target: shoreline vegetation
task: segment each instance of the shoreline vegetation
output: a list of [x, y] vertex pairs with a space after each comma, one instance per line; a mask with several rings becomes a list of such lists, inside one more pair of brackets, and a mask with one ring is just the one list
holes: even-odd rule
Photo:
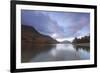
[[90, 47], [90, 36], [86, 36], [79, 38], [75, 37], [75, 38], [72, 42], [73, 45], [79, 46], [83, 46]]
[[75, 47], [77, 50], [83, 47], [85, 47], [82, 49], [89, 51], [90, 51], [90, 36], [83, 36], [85, 37], [78, 38], [74, 37], [76, 38], [72, 41], [73, 47]]
[[71, 42], [74, 43], [78, 43], [76, 44], [81, 43], [90, 43], [90, 34], [89, 36], [85, 36], [80, 38], [75, 37], [75, 39]]

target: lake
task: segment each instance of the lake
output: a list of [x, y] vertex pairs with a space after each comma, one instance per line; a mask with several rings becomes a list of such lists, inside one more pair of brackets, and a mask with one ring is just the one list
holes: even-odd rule
[[25, 49], [22, 53], [22, 59], [23, 61], [21, 62], [41, 62], [56, 61], [64, 61], [79, 60], [89, 60], [90, 58], [90, 48], [85, 46], [77, 46], [69, 43], [67, 44], [51, 44], [41, 45], [43, 44], [32, 46], [35, 48], [31, 49], [27, 49], [25, 52]]

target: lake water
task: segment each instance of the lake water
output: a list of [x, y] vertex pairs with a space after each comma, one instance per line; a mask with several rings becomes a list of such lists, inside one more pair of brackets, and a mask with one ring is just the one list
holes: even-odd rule
[[[33, 48], [38, 50], [33, 50], [33, 54], [30, 53], [32, 53], [32, 50], [29, 50], [31, 51], [24, 54], [28, 54], [26, 55], [30, 54], [29, 57], [31, 58], [26, 58], [25, 57], [22, 59], [28, 59], [29, 62], [40, 62], [55, 61], [67, 61], [71, 60], [69, 61], [74, 60], [86, 60], [90, 59], [90, 48], [88, 47], [83, 46], [81, 47], [76, 47], [75, 45], [69, 44], [51, 44], [53, 45], [49, 44], [44, 47], [39, 47], [38, 45], [38, 49], [36, 46]], [[31, 57], [30, 56], [31, 55]]]

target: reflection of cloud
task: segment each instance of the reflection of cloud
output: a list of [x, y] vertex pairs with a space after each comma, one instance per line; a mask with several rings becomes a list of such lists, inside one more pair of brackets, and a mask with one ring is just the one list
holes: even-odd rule
[[63, 12], [50, 12], [42, 11], [26, 10], [22, 10], [21, 13], [21, 20], [22, 24], [26, 25], [30, 25], [32, 26], [41, 33], [47, 35], [48, 35], [54, 38], [58, 39], [74, 37], [84, 35], [90, 32], [90, 24], [89, 26], [90, 22], [90, 17], [89, 13], [82, 13], [66, 12], [67, 13]]

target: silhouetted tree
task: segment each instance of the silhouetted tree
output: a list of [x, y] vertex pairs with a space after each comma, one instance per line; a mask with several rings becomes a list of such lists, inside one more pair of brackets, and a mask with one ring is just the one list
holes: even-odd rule
[[73, 43], [89, 43], [90, 41], [90, 36], [85, 36], [81, 38], [74, 37], [76, 38], [73, 40]]

